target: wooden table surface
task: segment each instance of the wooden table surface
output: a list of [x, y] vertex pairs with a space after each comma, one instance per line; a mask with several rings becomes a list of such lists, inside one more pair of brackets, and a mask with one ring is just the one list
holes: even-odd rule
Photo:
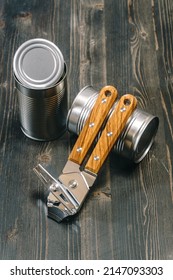
[[[173, 109], [172, 105], [173, 87], [173, 0], [64, 0], [15, 0], [11, 1], [0, 0], [0, 259], [7, 259], [147, 259], [173, 259], [173, 155]], [[12, 65], [14, 54], [18, 47], [26, 40], [37, 37], [44, 38], [52, 41], [61, 49], [68, 67], [68, 82], [69, 106], [81, 88], [88, 84], [92, 84], [97, 91], [107, 84], [116, 86], [120, 96], [127, 92], [135, 95], [138, 100], [139, 107], [159, 117], [160, 121], [159, 129], [154, 144], [147, 155], [140, 164], [130, 163], [112, 153], [107, 160], [92, 190], [78, 215], [73, 217], [69, 222], [57, 223], [47, 217], [47, 208], [44, 202], [45, 190], [42, 184], [33, 172], [33, 167], [38, 163], [42, 163], [56, 178], [60, 173], [75, 141], [75, 136], [67, 132], [59, 139], [49, 142], [39, 142], [29, 139], [22, 133], [19, 122], [17, 97], [14, 93], [14, 83]]]

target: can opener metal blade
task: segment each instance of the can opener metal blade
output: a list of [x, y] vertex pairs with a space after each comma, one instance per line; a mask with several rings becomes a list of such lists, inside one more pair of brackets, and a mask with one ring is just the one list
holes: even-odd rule
[[106, 123], [100, 137], [86, 163], [84, 163], [90, 149], [99, 131], [103, 125], [118, 95], [117, 90], [112, 86], [105, 86], [101, 90], [94, 106], [72, 150], [70, 154], [67, 162], [58, 179], [53, 178], [39, 163], [34, 169], [34, 170], [37, 175], [43, 182], [45, 186], [49, 188], [49, 194], [47, 200], [48, 216], [59, 222], [66, 218], [75, 214], [79, 211], [90, 189], [93, 185], [97, 177], [99, 171], [109, 153], [125, 126], [128, 119], [135, 109], [137, 104], [137, 100], [134, 96], [127, 94], [121, 97]]

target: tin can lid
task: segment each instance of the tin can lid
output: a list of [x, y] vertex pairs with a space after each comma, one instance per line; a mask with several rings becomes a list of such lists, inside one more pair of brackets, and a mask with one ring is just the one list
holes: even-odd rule
[[62, 54], [58, 47], [53, 43], [45, 39], [38, 38], [32, 39], [27, 41], [20, 46], [16, 52], [14, 57], [13, 64], [13, 70], [15, 75], [19, 82], [28, 88], [41, 89], [48, 88], [54, 85], [59, 81], [63, 74], [64, 70], [64, 59]]

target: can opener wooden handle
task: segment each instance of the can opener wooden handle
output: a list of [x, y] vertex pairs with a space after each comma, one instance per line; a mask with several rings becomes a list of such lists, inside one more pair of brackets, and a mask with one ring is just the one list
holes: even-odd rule
[[117, 97], [117, 90], [111, 86], [106, 86], [101, 90], [97, 100], [70, 154], [67, 162], [61, 174], [57, 180], [52, 177], [40, 164], [34, 170], [39, 177], [50, 190], [47, 203], [49, 216], [59, 222], [65, 218], [78, 212], [90, 188], [94, 183], [98, 173], [109, 153], [125, 126], [128, 119], [135, 109], [137, 105], [137, 101], [135, 97], [129, 94], [127, 94], [121, 97], [112, 113], [106, 122], [100, 137], [86, 163], [84, 162], [93, 143], [100, 129], [103, 125], [111, 108]]

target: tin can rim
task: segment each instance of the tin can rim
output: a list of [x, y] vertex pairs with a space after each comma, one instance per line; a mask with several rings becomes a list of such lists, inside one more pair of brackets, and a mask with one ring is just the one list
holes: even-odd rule
[[[94, 89], [91, 84], [90, 86], [89, 84], [85, 86], [78, 92], [79, 93], [75, 96], [74, 100], [73, 100], [69, 110], [68, 111], [66, 122], [67, 129], [70, 131], [71, 129], [71, 120], [70, 120], [72, 115], [75, 113], [73, 112], [75, 109], [79, 99], [85, 91], [86, 89], [91, 88], [94, 90]], [[96, 93], [98, 93], [97, 90]], [[82, 108], [81, 109], [82, 111]]]
[[[14, 56], [13, 63], [13, 70], [16, 77], [19, 82], [23, 85], [28, 88], [37, 89], [42, 89], [49, 88], [58, 83], [62, 76], [64, 71], [64, 59], [62, 54], [59, 48], [52, 42], [48, 40], [40, 38], [34, 38], [36, 39], [31, 39], [23, 43], [17, 50]], [[36, 62], [39, 60], [40, 64]]]
[[159, 124], [159, 118], [156, 116], [154, 116], [150, 115], [150, 116], [140, 129], [137, 139], [136, 139], [134, 147], [133, 146], [134, 152], [133, 159], [135, 163], [137, 163], [141, 162], [146, 155], [150, 149], [154, 141], [154, 139], [158, 130]]
[[64, 72], [60, 80], [54, 85], [48, 88], [41, 89], [29, 88], [22, 84], [17, 78], [13, 72], [13, 74], [15, 81], [15, 85], [16, 89], [22, 93], [23, 94], [27, 96], [33, 97], [36, 98], [50, 97], [56, 95], [58, 90], [59, 91], [60, 91], [64, 89], [65, 86], [66, 88], [66, 83], [68, 71], [66, 63], [64, 63]]

